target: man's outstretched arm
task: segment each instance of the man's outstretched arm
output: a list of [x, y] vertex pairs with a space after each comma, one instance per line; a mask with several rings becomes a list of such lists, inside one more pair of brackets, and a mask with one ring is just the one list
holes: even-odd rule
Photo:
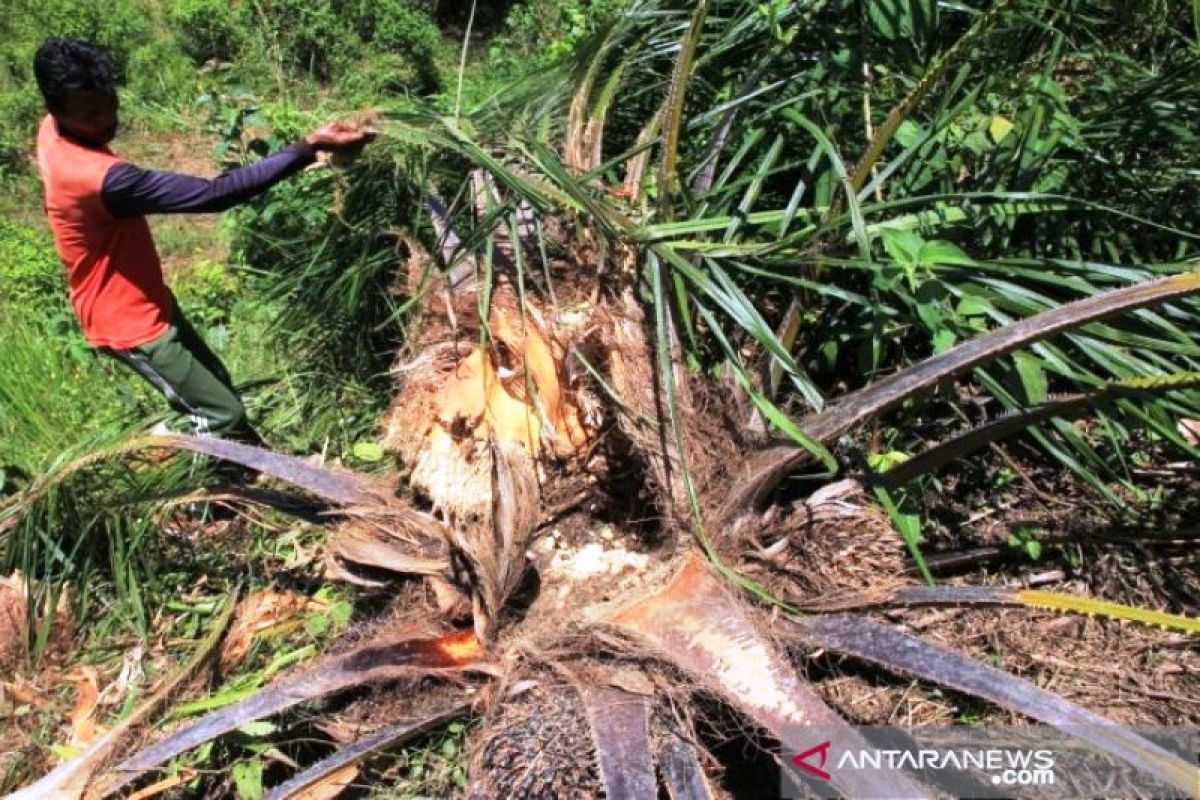
[[204, 178], [176, 173], [144, 169], [128, 163], [116, 164], [107, 171], [102, 187], [102, 201], [113, 216], [123, 218], [155, 214], [210, 212], [224, 211], [254, 196], [313, 162], [318, 150], [338, 150], [360, 146], [371, 138], [369, 133], [336, 123], [324, 127], [295, 143], [256, 163], [231, 170], [215, 178]]
[[302, 140], [256, 163], [234, 169], [212, 179], [176, 173], [145, 169], [126, 163], [114, 164], [106, 173], [102, 188], [102, 199], [109, 212], [118, 218], [157, 214], [224, 211], [254, 196], [313, 162], [316, 150]]

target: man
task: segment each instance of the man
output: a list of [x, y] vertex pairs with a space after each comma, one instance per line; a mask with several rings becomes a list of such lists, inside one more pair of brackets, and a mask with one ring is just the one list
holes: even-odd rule
[[106, 51], [87, 42], [51, 37], [38, 49], [33, 68], [48, 111], [37, 134], [37, 164], [44, 184], [45, 207], [58, 251], [68, 272], [69, 296], [88, 344], [126, 364], [163, 394], [174, 409], [190, 417], [197, 433], [229, 437], [256, 444], [262, 441], [246, 418], [244, 405], [233, 387], [228, 371], [187, 321], [166, 284], [145, 214], [223, 211], [254, 196], [313, 162], [316, 152], [358, 149], [370, 138], [368, 133], [335, 123], [323, 127], [265, 159], [211, 179], [143, 169], [126, 162], [107, 147], [117, 133], [119, 108], [113, 64]]

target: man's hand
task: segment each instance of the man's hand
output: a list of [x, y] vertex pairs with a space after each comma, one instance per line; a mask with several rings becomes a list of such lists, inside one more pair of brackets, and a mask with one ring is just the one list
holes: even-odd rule
[[316, 151], [337, 152], [353, 151], [361, 148], [375, 137], [375, 132], [355, 125], [339, 122], [333, 122], [323, 126], [305, 137], [305, 141]]

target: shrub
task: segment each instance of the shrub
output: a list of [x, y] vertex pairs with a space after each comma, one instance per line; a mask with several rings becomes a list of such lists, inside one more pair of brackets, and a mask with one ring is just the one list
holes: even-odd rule
[[47, 303], [59, 304], [64, 302], [66, 295], [64, 272], [49, 236], [42, 231], [26, 226], [0, 219], [0, 284], [4, 290], [2, 303], [10, 308], [18, 306], [35, 306]]
[[182, 51], [198, 65], [211, 61], [234, 61], [245, 42], [246, 34], [245, 20], [240, 18], [227, 0], [177, 0], [170, 7], [169, 18]]
[[28, 166], [27, 158], [32, 146], [37, 121], [43, 112], [41, 99], [35, 87], [30, 84], [8, 91], [0, 92], [0, 182], [25, 172]]
[[[260, 3], [243, 5], [239, 12], [239, 24], [247, 30], [258, 31], [262, 51], [268, 53], [283, 69], [310, 76], [324, 82], [334, 81], [356, 92], [369, 92], [375, 89], [412, 88], [423, 93], [435, 91], [439, 85], [434, 65], [441, 43], [440, 33], [428, 14], [408, 0], [380, 0], [376, 2], [336, 2], [332, 0], [265, 0]], [[216, 0], [187, 0], [191, 2], [212, 2]]]
[[265, 0], [256, 4], [243, 4], [240, 11], [242, 24], [248, 29], [263, 32], [263, 44], [285, 68], [307, 74], [326, 82], [332, 78], [336, 67], [354, 61], [360, 53], [360, 45], [351, 23], [340, 4], [324, 0]]
[[163, 36], [155, 13], [160, 5], [154, 0], [111, 0], [103, 5], [84, 0], [8, 0], [6, 13], [0, 21], [0, 179], [26, 171], [26, 158], [32, 147], [35, 125], [43, 109], [32, 72], [33, 55], [48, 36], [67, 36], [93, 41], [109, 49], [122, 80], [129, 86], [135, 99], [159, 104], [176, 102], [182, 99], [188, 85], [190, 67], [187, 62]]
[[441, 34], [427, 13], [415, 9], [405, 0], [380, 0], [359, 24], [369, 29], [363, 31], [364, 36], [383, 57], [375, 60], [372, 65], [383, 67], [375, 72], [377, 79], [376, 85], [386, 92], [408, 90], [423, 94], [435, 93], [441, 86], [435, 63], [443, 44]]
[[362, 31], [365, 39], [372, 42], [377, 49], [390, 52], [404, 53], [416, 58], [432, 59], [438, 51], [442, 42], [440, 32], [427, 13], [413, 8], [406, 0], [379, 0], [362, 19], [360, 26], [368, 29]]
[[201, 259], [173, 276], [173, 289], [180, 303], [186, 310], [191, 321], [203, 328], [211, 328], [229, 323], [230, 312], [239, 296], [240, 282], [237, 274], [221, 263], [205, 259]]
[[196, 83], [194, 67], [170, 40], [160, 39], [135, 50], [130, 54], [126, 86], [132, 99], [139, 102], [175, 107], [194, 100]]
[[26, 71], [30, 70], [33, 53], [47, 35], [68, 36], [91, 41], [109, 48], [119, 72], [124, 77], [128, 68], [131, 54], [137, 49], [153, 42], [156, 38], [151, 7], [146, 0], [110, 0], [102, 4], [84, 0], [15, 0], [15, 6], [9, 12], [24, 15], [23, 49], [27, 50], [19, 66]]

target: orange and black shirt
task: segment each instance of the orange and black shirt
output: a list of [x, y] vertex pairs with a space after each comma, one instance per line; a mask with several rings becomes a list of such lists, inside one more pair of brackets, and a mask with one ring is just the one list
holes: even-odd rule
[[49, 114], [40, 125], [37, 141], [37, 165], [44, 185], [45, 207], [58, 252], [67, 271], [70, 299], [86, 339], [92, 346], [128, 349], [147, 343], [167, 331], [173, 311], [173, 302], [145, 215], [159, 213], [215, 212], [225, 210], [259, 193], [314, 161], [313, 149], [301, 141], [251, 165], [235, 169], [213, 179], [143, 169], [128, 163], [108, 148], [88, 146], [61, 133]]

